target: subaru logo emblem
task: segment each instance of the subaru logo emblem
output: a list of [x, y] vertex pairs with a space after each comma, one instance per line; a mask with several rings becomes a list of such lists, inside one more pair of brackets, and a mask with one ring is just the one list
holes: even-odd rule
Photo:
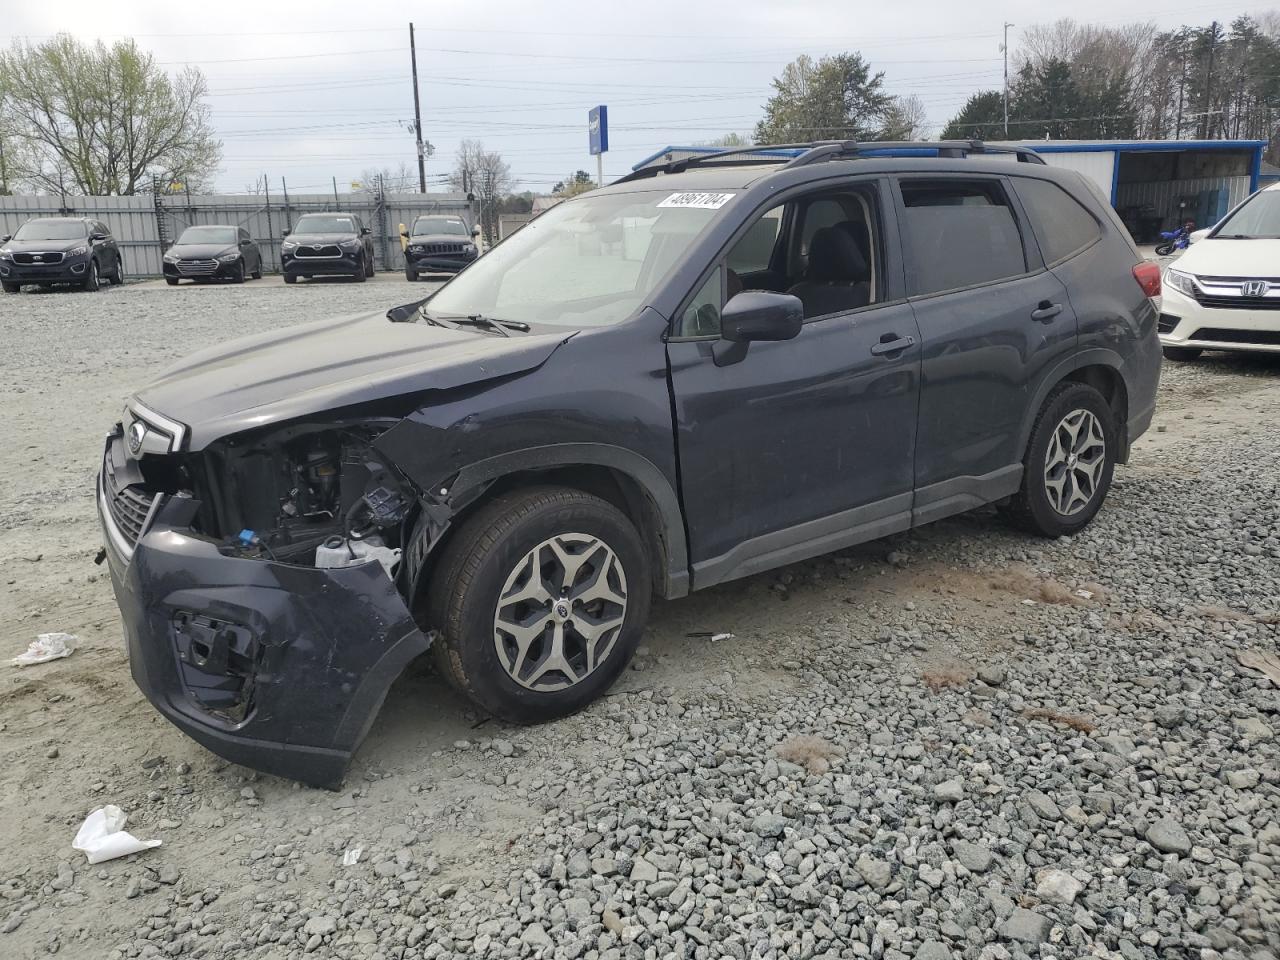
[[1263, 297], [1268, 293], [1270, 286], [1267, 281], [1259, 280], [1251, 280], [1241, 284], [1241, 291], [1244, 296], [1249, 297]]
[[139, 421], [134, 421], [130, 426], [127, 435], [127, 441], [129, 452], [136, 457], [140, 453], [147, 434], [147, 429], [146, 425]]

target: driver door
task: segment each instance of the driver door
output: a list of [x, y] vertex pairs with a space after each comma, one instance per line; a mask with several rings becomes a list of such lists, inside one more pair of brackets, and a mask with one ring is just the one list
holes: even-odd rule
[[[905, 299], [896, 226], [886, 215], [886, 183], [858, 178], [838, 187], [798, 193], [749, 219], [720, 258], [707, 271], [676, 318], [667, 350], [676, 421], [679, 462], [695, 587], [704, 587], [910, 527], [921, 352], [914, 314]], [[822, 307], [807, 311], [801, 333], [790, 341], [741, 344], [726, 352], [718, 331], [720, 310], [739, 289], [813, 290], [807, 243], [819, 219], [826, 229], [865, 230], [870, 239], [870, 302], [838, 304], [843, 277], [822, 285]], [[761, 233], [776, 222], [772, 247], [761, 247]], [[843, 210], [848, 224], [835, 222], [831, 210]], [[763, 270], [738, 269], [764, 260]]]

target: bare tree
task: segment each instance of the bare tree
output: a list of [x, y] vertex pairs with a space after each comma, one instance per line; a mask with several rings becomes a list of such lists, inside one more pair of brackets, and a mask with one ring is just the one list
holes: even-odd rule
[[65, 34], [38, 46], [16, 44], [0, 60], [0, 89], [5, 90], [2, 105], [8, 126], [34, 156], [34, 168], [26, 179], [48, 190], [71, 188], [88, 195], [132, 194], [149, 185], [153, 176], [202, 186], [216, 168], [222, 144], [213, 137], [208, 108], [202, 102], [207, 88], [202, 73], [191, 68], [171, 78], [130, 39], [108, 47], [99, 42], [90, 47]]
[[926, 138], [930, 130], [927, 107], [921, 98], [915, 95], [895, 96], [886, 112], [882, 134], [883, 140], [920, 140]]
[[494, 243], [497, 237], [498, 208], [500, 199], [510, 192], [514, 183], [509, 166], [498, 152], [486, 150], [481, 140], [465, 139], [460, 143], [453, 170], [449, 176], [449, 184], [453, 189], [474, 195], [481, 205], [481, 224], [486, 243]]
[[397, 167], [366, 168], [360, 172], [359, 181], [363, 191], [376, 194], [380, 177], [383, 191], [387, 193], [404, 193], [417, 192], [419, 182], [417, 170], [405, 161], [400, 161]]

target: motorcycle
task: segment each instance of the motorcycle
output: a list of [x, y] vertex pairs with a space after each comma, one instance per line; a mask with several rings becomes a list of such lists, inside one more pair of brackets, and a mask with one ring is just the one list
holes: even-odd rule
[[1185, 250], [1190, 244], [1190, 237], [1194, 227], [1193, 223], [1188, 222], [1175, 231], [1161, 232], [1162, 242], [1155, 247], [1155, 253], [1159, 256], [1169, 256], [1177, 250]]

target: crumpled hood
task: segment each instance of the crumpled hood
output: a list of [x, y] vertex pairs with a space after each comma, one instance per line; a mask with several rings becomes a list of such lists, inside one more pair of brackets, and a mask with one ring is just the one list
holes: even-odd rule
[[1169, 265], [1174, 269], [1198, 275], [1249, 278], [1268, 278], [1280, 276], [1280, 239], [1265, 239], [1233, 240], [1212, 238], [1197, 242]]
[[461, 386], [530, 370], [542, 364], [571, 334], [514, 335], [506, 338], [479, 331], [446, 329], [419, 322], [391, 323], [381, 312], [326, 320], [237, 340], [201, 351], [171, 366], [134, 395], [149, 409], [186, 425], [190, 432], [189, 449], [197, 450], [228, 434], [360, 403]]

